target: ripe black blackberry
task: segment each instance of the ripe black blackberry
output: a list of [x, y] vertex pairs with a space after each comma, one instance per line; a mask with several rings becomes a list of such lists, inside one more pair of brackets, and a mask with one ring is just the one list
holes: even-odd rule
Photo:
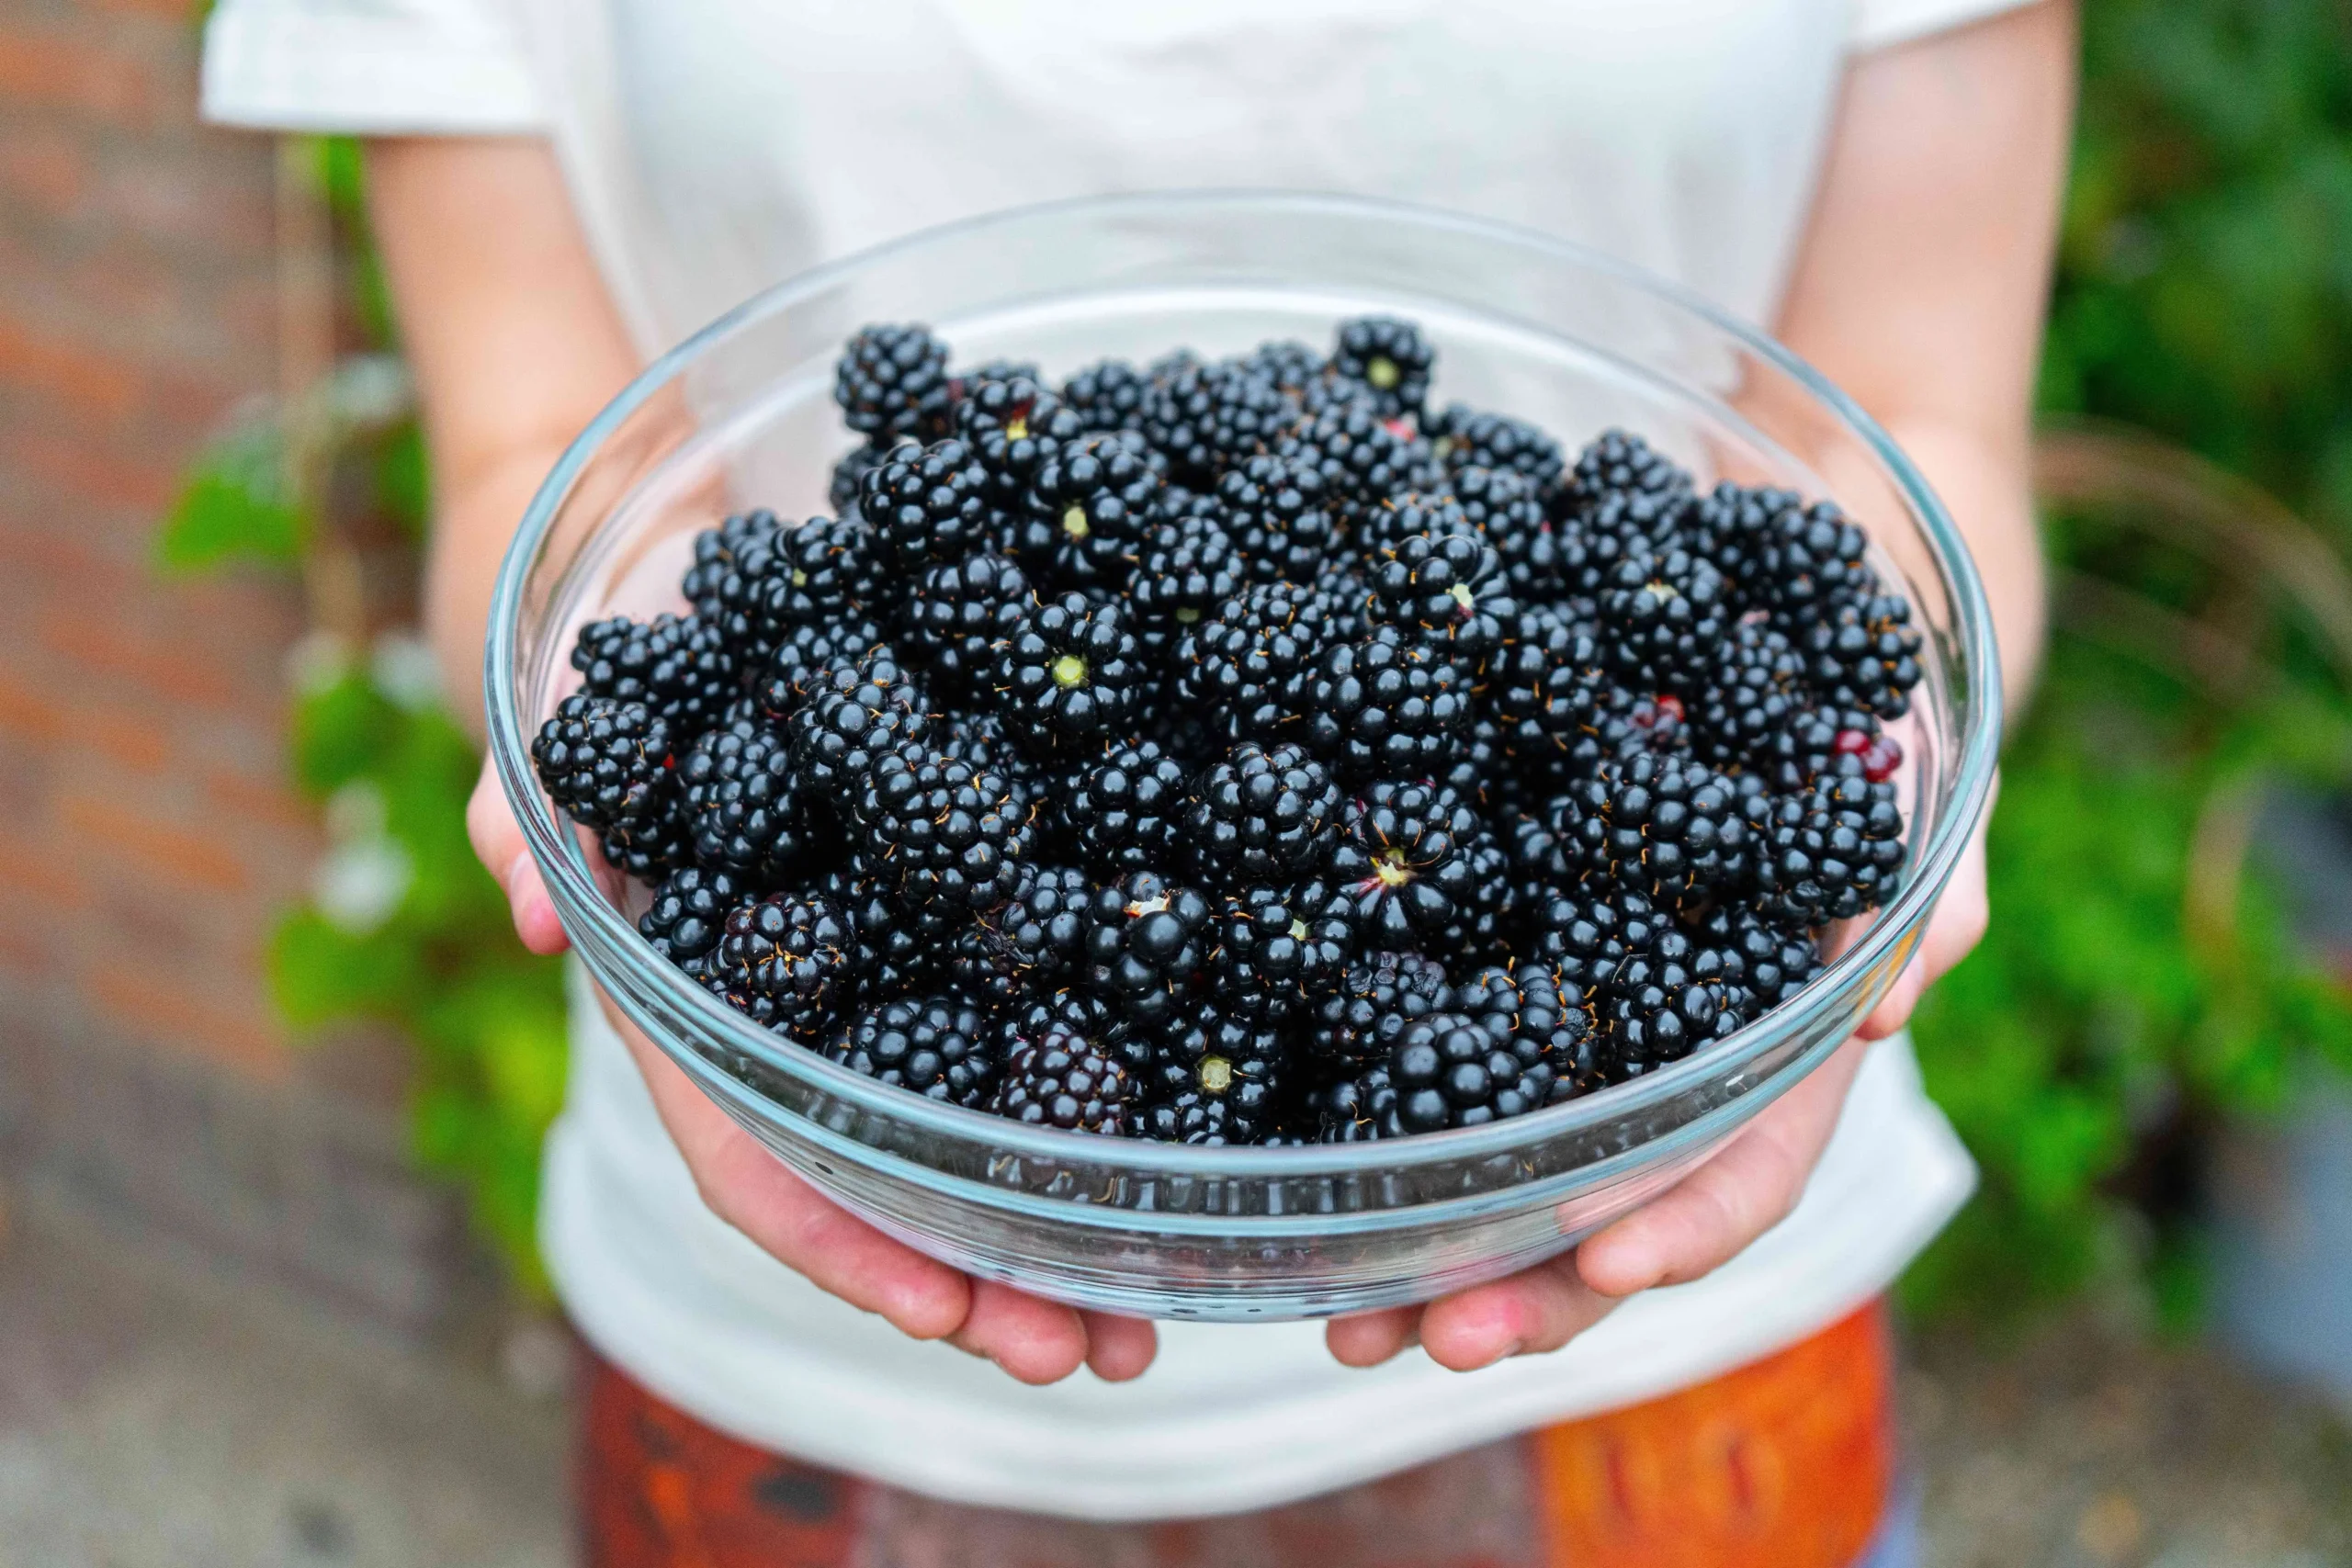
[[872, 533], [875, 554], [885, 570], [900, 580], [911, 580], [931, 566], [954, 561], [991, 546], [1003, 528], [992, 495], [992, 479], [966, 442], [944, 438], [921, 449], [900, 447], [862, 478], [857, 512]]
[[1605, 987], [1605, 1014], [1611, 1026], [1612, 1076], [1632, 1077], [1680, 1058], [1727, 1031], [1736, 1021], [1723, 1011], [1720, 986], [1699, 978], [1690, 969], [1694, 947], [1680, 931], [1664, 931], [1649, 950], [1630, 953]]
[[1137, 644], [1121, 601], [1096, 604], [1074, 592], [1027, 610], [998, 649], [992, 692], [996, 710], [1022, 740], [1042, 754], [1083, 747], [1125, 730], [1144, 676]]
[[1685, 705], [1671, 693], [1636, 693], [1613, 685], [1602, 698], [1592, 732], [1574, 749], [1572, 762], [1585, 772], [1603, 759], [1646, 753], [1682, 755], [1690, 752], [1692, 742]]
[[1046, 580], [1074, 587], [1124, 582], [1157, 514], [1156, 504], [1164, 482], [1139, 437], [1131, 433], [1091, 434], [1066, 443], [1039, 465], [1014, 522], [1012, 552]]
[[910, 681], [887, 651], [877, 650], [852, 664], [836, 666], [816, 678], [787, 721], [786, 729], [796, 779], [804, 790], [847, 809], [877, 761], [905, 741], [928, 739], [931, 722]]
[[1747, 905], [1721, 906], [1708, 912], [1695, 926], [1695, 936], [1717, 956], [1718, 967], [1728, 973], [1736, 964], [1736, 980], [1757, 1013], [1790, 1000], [1822, 967], [1818, 948], [1808, 930]]
[[955, 373], [951, 378], [951, 384], [958, 402], [970, 399], [981, 387], [993, 382], [1006, 382], [1022, 379], [1041, 383], [1044, 378], [1041, 369], [1035, 362], [999, 356]]
[[1456, 663], [1466, 673], [1476, 673], [1501, 647], [1508, 629], [1515, 626], [1519, 613], [1494, 551], [1473, 535], [1452, 534], [1435, 536], [1416, 535], [1398, 541], [1373, 569], [1368, 613], [1378, 623], [1396, 626], [1414, 644]]
[[954, 944], [962, 932], [908, 909], [892, 886], [862, 853], [854, 852], [813, 883], [814, 893], [841, 911], [854, 936], [853, 970], [859, 1002], [869, 1005], [908, 995], [926, 993], [956, 983], [952, 962], [958, 955]]
[[1314, 464], [1261, 453], [1246, 458], [1222, 474], [1215, 491], [1224, 526], [1255, 581], [1312, 582], [1335, 537], [1335, 524], [1320, 470]]
[[1599, 603], [1605, 645], [1614, 667], [1627, 684], [1652, 691], [1690, 692], [1704, 683], [1730, 626], [1724, 579], [1703, 557], [1678, 547], [1660, 551], [1633, 547], [1612, 567]]
[[1115, 1136], [1126, 1132], [1135, 1088], [1125, 1067], [1080, 1033], [1054, 1022], [1033, 1032], [1017, 1023], [1006, 1032], [1001, 1082], [989, 1107], [997, 1113], [1021, 1122]]
[[1487, 836], [1476, 812], [1451, 789], [1423, 783], [1382, 783], [1371, 785], [1350, 807], [1346, 827], [1331, 862], [1331, 876], [1344, 897], [1348, 917], [1366, 947], [1400, 948], [1442, 942], [1449, 929], [1500, 897], [1503, 888], [1478, 885], [1473, 852]]
[[1804, 704], [1801, 659], [1781, 632], [1766, 624], [1741, 620], [1715, 649], [1702, 678], [1689, 694], [1686, 706], [1699, 756], [1718, 767], [1747, 768], [1760, 761], [1772, 738], [1789, 728]]
[[923, 741], [909, 741], [878, 757], [861, 788], [856, 812], [871, 863], [893, 883], [900, 897], [914, 908], [978, 912], [1001, 906], [1017, 889], [1019, 863], [1030, 849], [1029, 815], [1004, 774], [960, 760], [935, 755]]
[[1457, 401], [1425, 424], [1436, 457], [1451, 470], [1482, 469], [1511, 471], [1531, 480], [1539, 498], [1559, 485], [1566, 466], [1561, 446], [1536, 425], [1504, 415], [1476, 410]]
[[877, 625], [856, 615], [793, 627], [770, 649], [760, 679], [754, 682], [752, 694], [766, 722], [782, 725], [797, 712], [833, 671], [871, 659], [886, 659], [896, 664], [896, 654]]
[[1875, 594], [1859, 603], [1843, 603], [1804, 628], [1797, 641], [1805, 663], [1805, 677], [1818, 698], [1835, 706], [1860, 708], [1881, 718], [1894, 718], [1909, 711], [1909, 693], [1922, 677], [1917, 657], [1923, 645], [1920, 632], [1911, 624], [1909, 603], [1898, 595]]
[[1623, 886], [1649, 890], [1654, 897], [1678, 901], [1736, 889], [1749, 872], [1749, 802], [1735, 781], [1695, 761], [1642, 752], [1605, 762], [1592, 777], [1576, 782], [1550, 804], [1547, 819], [1564, 845], [1572, 841], [1582, 850], [1584, 869], [1604, 873]]
[[[1607, 985], [1627, 955], [1626, 920], [1604, 887], [1579, 886], [1556, 889], [1551, 897], [1527, 906], [1517, 946], [1523, 959], [1553, 965], [1563, 983], [1591, 990]], [[1650, 933], [1645, 923], [1638, 939], [1645, 943]]]
[[956, 410], [956, 431], [987, 477], [989, 496], [1005, 510], [1017, 509], [1046, 461], [1065, 445], [1090, 434], [1084, 419], [1028, 376], [977, 383]]
[[1083, 863], [1106, 870], [1140, 869], [1177, 863], [1183, 842], [1183, 818], [1189, 804], [1190, 771], [1153, 740], [1116, 745], [1100, 758], [1076, 770], [1047, 801], [1052, 834]]
[[1342, 911], [1334, 908], [1336, 893], [1328, 882], [1312, 881], [1290, 886], [1250, 887], [1228, 897], [1216, 915], [1218, 924], [1207, 970], [1208, 989], [1216, 1005], [1230, 1017], [1277, 1024], [1304, 1015], [1313, 1004], [1340, 983], [1355, 951], [1354, 934]]
[[1485, 686], [1487, 708], [1498, 728], [1500, 747], [1529, 777], [1539, 782], [1555, 782], [1565, 774], [1582, 738], [1595, 728], [1610, 682], [1603, 670], [1601, 644], [1592, 632], [1551, 606], [1523, 605], [1503, 648], [1487, 662]]
[[1225, 733], [1236, 739], [1278, 739], [1296, 721], [1304, 680], [1325, 646], [1343, 633], [1344, 618], [1329, 597], [1311, 588], [1277, 582], [1253, 584], [1192, 629], [1179, 649], [1179, 699], [1213, 714]]
[[733, 652], [715, 627], [697, 615], [660, 615], [648, 624], [619, 616], [592, 623], [581, 629], [571, 655], [572, 667], [582, 673], [582, 694], [645, 704], [667, 722], [675, 734], [693, 735], [718, 722], [740, 685]]
[[715, 628], [723, 643], [733, 652], [738, 670], [757, 670], [785, 629], [774, 620], [775, 582], [789, 575], [790, 566], [780, 547], [785, 525], [773, 511], [758, 509], [729, 517], [718, 527], [702, 531], [695, 539], [693, 562], [682, 580], [682, 589], [701, 622]]
[[1325, 649], [1309, 674], [1295, 703], [1299, 721], [1290, 728], [1306, 747], [1327, 761], [1340, 781], [1353, 785], [1379, 778], [1425, 778], [1444, 773], [1464, 753], [1474, 708], [1468, 682], [1451, 660], [1414, 645], [1395, 626], [1380, 626], [1358, 638], [1338, 642]]
[[828, 503], [836, 516], [861, 520], [858, 502], [865, 475], [901, 452], [920, 449], [921, 444], [910, 440], [865, 444], [852, 449], [834, 463], [828, 484]]
[[819, 1041], [848, 1001], [857, 978], [861, 953], [858, 933], [845, 911], [827, 898], [793, 893], [778, 893], [735, 908], [727, 917], [724, 934], [707, 965], [709, 987], [755, 1021], [808, 1044]]
[[836, 367], [834, 396], [848, 427], [876, 441], [907, 434], [928, 442], [945, 434], [952, 398], [947, 371], [948, 349], [923, 326], [879, 324], [865, 328], [850, 339]]
[[1408, 1023], [1453, 1008], [1456, 998], [1441, 963], [1414, 952], [1375, 952], [1348, 967], [1337, 987], [1316, 1001], [1312, 1021], [1300, 1043], [1324, 1067], [1353, 1075], [1384, 1057]]
[[566, 698], [536, 735], [531, 749], [536, 770], [551, 800], [576, 822], [598, 831], [651, 826], [670, 809], [675, 791], [675, 737], [667, 722], [646, 704], [577, 694]]
[[1229, 468], [1269, 448], [1302, 420], [1302, 409], [1270, 377], [1241, 361], [1195, 362], [1174, 365], [1155, 378], [1136, 426], [1151, 445], [1170, 460], [1171, 479], [1192, 487], [1209, 488]]
[[1153, 1026], [1170, 1019], [1193, 989], [1213, 940], [1212, 906], [1201, 893], [1147, 871], [1133, 873], [1092, 894], [1086, 953], [1088, 987], [1131, 1019]]
[[1563, 977], [1555, 964], [1522, 962], [1512, 970], [1520, 1006], [1515, 1033], [1516, 1050], [1524, 1058], [1532, 1055], [1547, 1063], [1565, 1091], [1555, 1090], [1555, 1100], [1592, 1091], [1606, 1085], [1609, 1043], [1597, 1021], [1589, 989]]
[[1069, 866], [1023, 865], [1014, 895], [1003, 907], [982, 916], [981, 926], [1001, 953], [1004, 968], [1020, 977], [1024, 987], [1033, 990], [1062, 986], [1080, 976], [1086, 959], [1087, 942], [1093, 921], [1094, 880], [1087, 873]]
[[982, 1108], [996, 1089], [1001, 1028], [968, 998], [950, 993], [887, 1000], [860, 1012], [825, 1048], [829, 1059], [886, 1084], [905, 1088], [927, 1097], [972, 1109]]
[[1476, 527], [1460, 502], [1448, 491], [1416, 489], [1394, 494], [1358, 517], [1352, 543], [1369, 558], [1377, 562], [1385, 553], [1411, 538], [1476, 534]]
[[767, 623], [779, 630], [835, 622], [856, 616], [881, 616], [899, 597], [901, 585], [889, 580], [883, 569], [879, 541], [871, 526], [855, 517], [831, 518], [819, 516], [780, 530], [775, 547], [782, 557], [781, 569], [762, 584], [760, 608]]
[[1467, 526], [1454, 531], [1474, 533], [1495, 550], [1513, 594], [1529, 599], [1555, 599], [1564, 590], [1566, 579], [1566, 559], [1544, 498], [1533, 481], [1514, 470], [1467, 467], [1453, 473], [1448, 493]]
[[1257, 1143], [1271, 1130], [1281, 1105], [1288, 1051], [1283, 1035], [1272, 1027], [1205, 1007], [1146, 1037], [1146, 1061], [1138, 1076], [1138, 1103], [1129, 1131], [1136, 1135], [1193, 1145], [1245, 1145]]
[[1090, 430], [1118, 431], [1136, 428], [1150, 385], [1143, 373], [1125, 360], [1109, 359], [1091, 365], [1072, 377], [1060, 390], [1061, 401], [1078, 413]]
[[1374, 404], [1384, 418], [1418, 412], [1424, 405], [1435, 354], [1414, 323], [1394, 318], [1368, 317], [1344, 322], [1337, 332], [1331, 363], [1335, 375], [1368, 388]]
[[707, 732], [688, 750], [678, 769], [695, 858], [704, 865], [735, 874], [745, 888], [777, 888], [818, 864], [833, 829], [823, 818], [812, 818], [791, 764], [790, 751], [780, 735], [764, 725]]
[[1508, 1040], [1498, 1040], [1475, 1018], [1459, 1012], [1436, 1012], [1404, 1025], [1385, 1060], [1344, 1092], [1325, 1097], [1322, 1134], [1327, 1141], [1352, 1141], [1365, 1137], [1390, 1137], [1479, 1125], [1534, 1110], [1551, 1101], [1556, 1082], [1553, 1070], [1544, 1062], [1522, 1060]]
[[1030, 585], [1021, 567], [1009, 557], [985, 551], [929, 568], [917, 581], [900, 611], [899, 626], [908, 653], [922, 664], [933, 685], [944, 693], [967, 693], [992, 679], [996, 646], [1011, 634], [1031, 599]]
[[1776, 795], [1758, 794], [1746, 798], [1764, 911], [1808, 928], [1859, 915], [1883, 903], [1896, 890], [1904, 852], [1901, 837], [1902, 820], [1893, 784], [1851, 775], [1821, 779], [1800, 793]]
[[609, 865], [640, 881], [656, 882], [695, 862], [693, 834], [678, 794], [673, 790], [666, 793], [662, 808], [648, 817], [611, 827], [599, 834], [599, 845]]
[[1264, 377], [1287, 392], [1297, 393], [1324, 380], [1330, 374], [1328, 357], [1307, 344], [1293, 339], [1263, 341], [1244, 356], [1242, 362], [1249, 369]]
[[1194, 786], [1193, 803], [1185, 819], [1186, 837], [1205, 872], [1227, 886], [1292, 881], [1318, 875], [1337, 841], [1341, 812], [1341, 795], [1327, 770], [1298, 745], [1281, 742], [1270, 748], [1246, 740], [1204, 773]]
[[638, 929], [656, 952], [697, 978], [705, 973], [707, 960], [723, 935], [726, 918], [747, 890], [731, 873], [693, 864], [667, 875], [654, 891], [652, 901], [639, 919]]
[[1214, 502], [1214, 498], [1165, 495], [1159, 513], [1139, 545], [1136, 567], [1126, 590], [1148, 652], [1172, 659], [1184, 633], [1240, 591], [1246, 580], [1244, 564]]
[[1366, 520], [1392, 499], [1425, 488], [1433, 491], [1441, 486], [1442, 474], [1427, 443], [1392, 426], [1365, 400], [1352, 400], [1319, 411], [1272, 444], [1274, 455], [1314, 466], [1323, 479], [1325, 492], [1344, 532], [1363, 536]]
[[1564, 501], [1589, 529], [1638, 534], [1654, 540], [1669, 540], [1684, 525], [1695, 502], [1690, 479], [1679, 467], [1649, 446], [1641, 437], [1620, 430], [1603, 432], [1578, 455]]

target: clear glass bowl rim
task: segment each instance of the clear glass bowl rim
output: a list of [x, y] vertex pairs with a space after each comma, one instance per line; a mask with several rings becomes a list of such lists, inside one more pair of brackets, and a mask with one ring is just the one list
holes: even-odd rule
[[[1686, 288], [1610, 254], [1518, 225], [1398, 201], [1311, 192], [1213, 188], [1082, 197], [1012, 208], [917, 231], [815, 267], [750, 297], [650, 363], [570, 444], [533, 496], [502, 560], [491, 607], [483, 674], [489, 748], [503, 787], [558, 908], [594, 923], [619, 951], [643, 940], [599, 888], [574, 832], [557, 826], [539, 792], [514, 694], [525, 589], [534, 560], [571, 486], [613, 434], [642, 405], [735, 331], [799, 303], [875, 262], [1045, 217], [1226, 211], [1243, 222], [1253, 213], [1315, 214], [1418, 226], [1548, 255], [1571, 268], [1601, 274], [1702, 321], [1795, 381], [1882, 460], [1922, 525], [1936, 569], [1952, 599], [1965, 685], [1954, 693], [1962, 723], [1950, 799], [1897, 898], [1793, 999], [1713, 1045], [1651, 1075], [1542, 1111], [1471, 1128], [1359, 1144], [1257, 1148], [1121, 1140], [1120, 1163], [1132, 1171], [1209, 1179], [1344, 1177], [1497, 1155], [1648, 1107], [1738, 1069], [1832, 1004], [1836, 994], [1924, 923], [1984, 808], [1998, 759], [2002, 694], [1990, 607], [1964, 539], [1930, 485], [1884, 429], [1827, 378], [1764, 333]], [[731, 1048], [868, 1112], [955, 1139], [990, 1142], [1005, 1153], [1044, 1159], [1100, 1160], [1101, 1136], [1023, 1124], [888, 1087], [808, 1050], [779, 1049], [774, 1036], [661, 963], [640, 966]], [[1802, 1076], [1784, 1071], [1749, 1092], [1775, 1096]], [[1808, 1053], [1805, 1071], [1824, 1057]]]

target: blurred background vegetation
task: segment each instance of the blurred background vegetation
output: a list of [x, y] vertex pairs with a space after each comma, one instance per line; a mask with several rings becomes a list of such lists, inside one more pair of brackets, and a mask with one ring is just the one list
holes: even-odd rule
[[[2200, 1294], [2199, 1169], [2216, 1129], [2286, 1109], [2319, 1059], [2352, 1066], [2352, 1006], [2329, 954], [2312, 951], [2250, 847], [2277, 789], [2340, 799], [2352, 757], [2352, 14], [2337, 0], [2086, 0], [2082, 112], [2041, 397], [2052, 423], [2043, 470], [2058, 621], [2043, 690], [2010, 742], [1991, 847], [1993, 935], [1930, 998], [1916, 1031], [1928, 1079], [1985, 1170], [1980, 1196], [1905, 1282], [1918, 1311], [2009, 1318], [2091, 1289], [2119, 1291], [2176, 1325], [2194, 1322]], [[374, 1018], [404, 1029], [420, 1047], [413, 1126], [420, 1156], [466, 1185], [479, 1223], [527, 1291], [541, 1288], [531, 1241], [538, 1142], [560, 1100], [564, 1040], [558, 972], [513, 942], [495, 889], [466, 852], [461, 818], [473, 758], [402, 638], [330, 630], [304, 668], [291, 764], [326, 810], [335, 843], [311, 902], [287, 914], [274, 958], [280, 1005], [301, 1027]], [[316, 173], [337, 227], [353, 351], [309, 409], [232, 432], [194, 476], [158, 547], [173, 570], [255, 559], [315, 573], [352, 497], [420, 532], [426, 510], [423, 462], [392, 360], [392, 327], [366, 244], [355, 148], [320, 141]]]

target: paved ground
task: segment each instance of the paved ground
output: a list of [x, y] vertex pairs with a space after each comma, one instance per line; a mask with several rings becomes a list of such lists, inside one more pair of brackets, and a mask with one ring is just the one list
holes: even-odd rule
[[[566, 1562], [560, 1350], [544, 1337], [429, 1355], [293, 1309], [277, 1298], [28, 1218], [0, 1243], [0, 1568], [560, 1568]], [[2323, 1412], [2202, 1352], [2160, 1354], [2077, 1324], [1999, 1357], [1949, 1340], [1917, 1346], [1905, 1399], [1927, 1479], [1932, 1568], [2352, 1568], [2352, 1435]]]

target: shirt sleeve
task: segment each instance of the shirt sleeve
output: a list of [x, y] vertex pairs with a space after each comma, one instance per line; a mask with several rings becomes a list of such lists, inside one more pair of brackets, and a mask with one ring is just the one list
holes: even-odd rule
[[1863, 52], [1906, 41], [1979, 20], [2030, 4], [2035, 0], [1855, 0], [1849, 46], [1851, 52]]
[[203, 113], [214, 122], [262, 129], [369, 134], [500, 134], [543, 129], [542, 105], [517, 36], [498, 0], [217, 0], [205, 27], [201, 82]]

